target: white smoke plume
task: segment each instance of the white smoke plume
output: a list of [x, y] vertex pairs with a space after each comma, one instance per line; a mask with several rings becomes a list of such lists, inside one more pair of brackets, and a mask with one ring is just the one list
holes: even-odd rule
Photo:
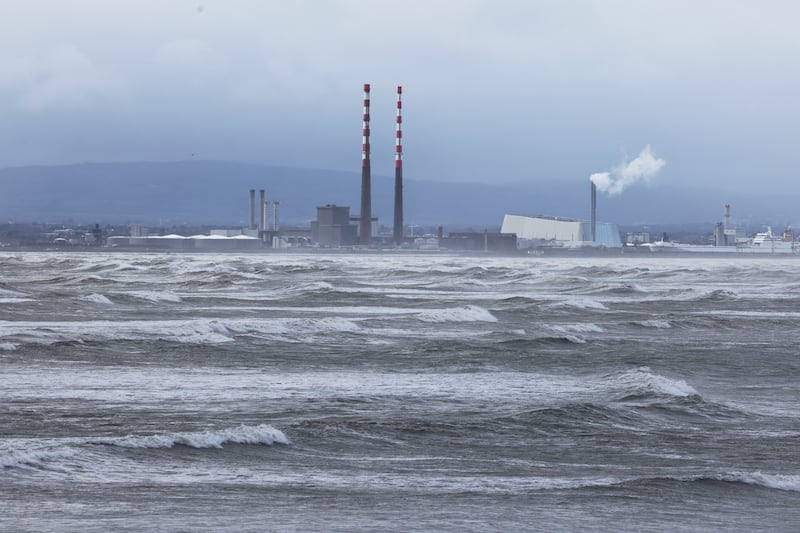
[[622, 193], [625, 188], [639, 181], [647, 182], [660, 171], [662, 167], [666, 164], [665, 160], [656, 157], [648, 144], [635, 159], [613, 168], [608, 172], [591, 174], [590, 179], [596, 186], [598, 190], [612, 196], [616, 196]]

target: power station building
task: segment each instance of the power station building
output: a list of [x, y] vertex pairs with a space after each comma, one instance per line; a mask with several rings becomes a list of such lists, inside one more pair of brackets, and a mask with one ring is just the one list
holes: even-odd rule
[[[350, 216], [350, 206], [328, 205], [317, 207], [317, 219], [311, 222], [311, 241], [325, 247], [353, 246], [361, 242], [361, 216]], [[370, 232], [368, 236], [371, 239], [378, 236], [378, 217], [370, 217], [368, 228]]]
[[594, 239], [592, 239], [592, 226], [591, 222], [559, 217], [533, 216], [526, 216], [505, 214], [503, 222], [501, 233], [512, 233], [517, 235], [517, 246], [521, 249], [542, 247], [561, 248], [596, 247], [621, 248], [622, 244], [619, 229], [616, 224], [596, 222]]
[[326, 205], [317, 207], [317, 219], [311, 222], [311, 240], [323, 246], [329, 247], [350, 246], [355, 245], [357, 241], [358, 225], [351, 223], [350, 209], [349, 206]]

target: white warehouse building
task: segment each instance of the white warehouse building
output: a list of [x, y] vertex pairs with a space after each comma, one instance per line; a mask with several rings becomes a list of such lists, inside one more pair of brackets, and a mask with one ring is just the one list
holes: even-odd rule
[[573, 248], [584, 247], [592, 247], [621, 248], [622, 244], [618, 225], [609, 223], [596, 223], [595, 230], [595, 240], [592, 242], [590, 222], [558, 217], [532, 216], [526, 216], [505, 214], [503, 222], [501, 233], [513, 233], [517, 235], [518, 248], [545, 247]]

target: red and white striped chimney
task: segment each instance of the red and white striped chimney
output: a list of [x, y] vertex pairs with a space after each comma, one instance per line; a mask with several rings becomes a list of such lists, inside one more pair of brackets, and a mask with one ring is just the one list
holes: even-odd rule
[[403, 240], [403, 186], [402, 163], [402, 86], [397, 86], [397, 106], [396, 129], [395, 171], [394, 210], [394, 222], [393, 235], [395, 244], [400, 245]]
[[370, 116], [370, 84], [364, 84], [363, 118], [362, 133], [362, 173], [361, 196], [360, 224], [359, 227], [360, 237], [359, 241], [361, 245], [366, 245], [370, 244], [371, 232], [371, 183], [370, 160], [370, 145], [369, 140], [370, 130], [369, 126]]

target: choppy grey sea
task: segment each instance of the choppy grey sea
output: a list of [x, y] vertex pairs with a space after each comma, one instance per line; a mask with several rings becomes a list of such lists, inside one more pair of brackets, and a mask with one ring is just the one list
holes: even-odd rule
[[1, 253], [0, 267], [0, 529], [11, 531], [283, 531], [501, 531], [541, 530], [656, 531], [800, 530], [800, 260], [751, 258], [503, 258], [389, 254], [319, 255], [128, 254], [99, 253]]

